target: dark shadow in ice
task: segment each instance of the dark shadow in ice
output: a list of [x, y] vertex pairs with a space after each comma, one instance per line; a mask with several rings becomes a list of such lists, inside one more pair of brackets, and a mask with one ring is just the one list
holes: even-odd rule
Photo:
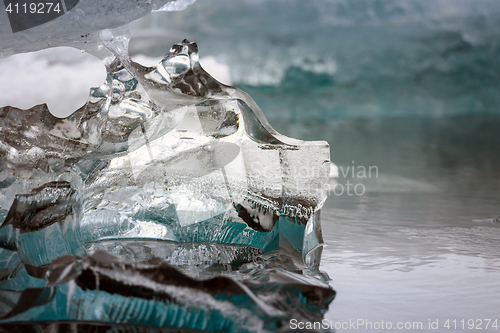
[[[224, 276], [218, 276], [203, 280], [194, 279], [183, 274], [163, 260], [156, 258], [143, 261], [129, 261], [102, 251], [97, 251], [87, 257], [65, 256], [55, 260], [51, 263], [47, 272], [47, 286], [43, 288], [27, 289], [22, 292], [0, 291], [0, 301], [10, 309], [2, 318], [2, 324], [27, 320], [35, 322], [64, 320], [77, 321], [126, 323], [159, 327], [163, 326], [202, 330], [210, 332], [229, 331], [235, 332], [276, 331], [281, 332], [287, 329], [290, 319], [294, 318], [304, 322], [321, 320], [322, 315], [335, 295], [334, 291], [314, 278], [295, 274], [280, 268], [280, 262], [263, 262], [263, 267], [249, 266], [242, 273], [248, 276], [240, 281]], [[263, 269], [266, 265], [274, 268]]]

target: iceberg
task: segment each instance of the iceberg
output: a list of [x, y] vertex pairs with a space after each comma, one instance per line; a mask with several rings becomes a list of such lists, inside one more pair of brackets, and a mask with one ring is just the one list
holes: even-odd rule
[[219, 83], [200, 66], [197, 43], [185, 40], [174, 45], [156, 66], [148, 67], [133, 61], [128, 54], [129, 32], [123, 25], [154, 9], [177, 10], [192, 2], [145, 1], [140, 13], [132, 11], [128, 1], [107, 2], [106, 14], [95, 12], [96, 1], [80, 1], [63, 15], [38, 27], [17, 32], [5, 32], [5, 20], [0, 27], [2, 55], [64, 45], [74, 46], [103, 60], [107, 73], [106, 83], [91, 89], [87, 103], [66, 118], [52, 116], [46, 103], [24, 110], [11, 105], [0, 108], [0, 327], [9, 329], [17, 325], [51, 326], [59, 321], [68, 321], [79, 327], [144, 327], [166, 327], [215, 332], [240, 332], [287, 331], [291, 317], [301, 321], [319, 321], [335, 296], [325, 274], [319, 271], [322, 245], [320, 210], [325, 200], [330, 169], [329, 148], [327, 142], [305, 142], [280, 135], [270, 126], [261, 110], [249, 95], [237, 88]]

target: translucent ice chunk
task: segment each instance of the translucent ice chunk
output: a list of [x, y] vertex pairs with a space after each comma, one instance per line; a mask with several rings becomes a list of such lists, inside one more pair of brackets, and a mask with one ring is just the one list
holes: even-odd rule
[[[251, 246], [265, 251], [287, 245], [295, 250], [310, 267], [317, 267], [315, 256], [305, 260], [321, 243], [318, 212], [326, 196], [326, 182], [330, 170], [328, 145], [324, 142], [304, 142], [279, 135], [269, 125], [255, 102], [241, 90], [218, 83], [199, 64], [196, 44], [186, 41], [175, 45], [156, 67], [144, 67], [130, 60], [126, 51], [128, 38], [105, 36], [104, 43], [115, 56], [108, 60], [108, 83], [92, 90], [88, 103], [68, 118], [60, 119], [51, 116], [44, 104], [27, 111], [6, 107], [0, 109], [4, 120], [0, 135], [5, 163], [3, 167], [2, 209], [8, 211], [0, 239], [7, 249], [19, 248], [22, 236], [13, 241], [11, 228], [28, 233], [41, 230], [46, 234], [49, 227], [17, 207], [26, 196], [38, 205], [43, 203], [36, 195], [18, 194], [34, 187], [45, 186], [45, 191], [56, 183], [43, 184], [54, 177], [71, 179], [73, 186], [66, 182], [65, 188], [83, 193], [83, 215], [74, 214], [79, 230], [69, 228], [74, 234], [81, 234], [82, 243], [97, 242], [106, 239], [160, 239], [177, 242], [209, 242]], [[76, 199], [64, 198], [70, 201], [61, 208], [54, 208], [63, 218]], [[31, 261], [21, 254], [27, 264], [49, 264], [54, 255], [46, 255], [42, 261]], [[72, 246], [61, 254], [78, 254], [80, 244], [67, 240]], [[58, 194], [52, 193], [46, 200], [56, 202]], [[57, 219], [50, 210], [50, 219]], [[53, 245], [62, 246], [60, 240]], [[37, 226], [27, 230], [25, 226]]]
[[[105, 30], [86, 47], [104, 60], [107, 72], [106, 82], [101, 87], [92, 88], [87, 103], [67, 118], [53, 117], [44, 103], [25, 110], [10, 106], [0, 107], [0, 238], [2, 273], [0, 283], [14, 290], [40, 287], [29, 277], [47, 279], [47, 288], [26, 290], [21, 294], [0, 295], [12, 305], [3, 322], [31, 320], [44, 321], [69, 320], [192, 328], [219, 331], [228, 324], [233, 332], [273, 330], [283, 327], [282, 319], [294, 314], [305, 320], [318, 320], [335, 294], [318, 273], [322, 241], [319, 213], [325, 199], [327, 182], [330, 172], [329, 149], [327, 142], [306, 142], [282, 136], [271, 127], [252, 98], [239, 89], [219, 83], [200, 66], [197, 44], [185, 40], [174, 45], [157, 66], [147, 67], [132, 61], [128, 55], [128, 35], [126, 29]], [[150, 259], [137, 264], [109, 255], [102, 250], [136, 261]], [[197, 281], [211, 276], [216, 280]], [[156, 316], [160, 310], [170, 314]]]
[[[152, 0], [146, 1], [124, 0], [108, 0], [104, 2], [100, 0], [63, 0], [56, 9], [57, 1], [53, 6], [53, 10], [59, 10], [59, 15], [50, 18], [48, 6], [43, 8], [37, 7], [36, 14], [12, 17], [12, 14], [16, 14], [16, 10], [11, 11], [8, 16], [6, 10], [0, 17], [0, 57], [5, 57], [13, 54], [38, 50], [58, 46], [69, 46], [87, 50], [91, 53], [96, 54], [100, 52], [99, 34], [101, 30], [119, 27], [125, 25], [141, 18], [156, 10], [181, 10], [194, 2], [194, 0]], [[26, 27], [20, 28], [15, 26], [22, 21]], [[42, 21], [37, 24], [32, 24], [37, 21]]]

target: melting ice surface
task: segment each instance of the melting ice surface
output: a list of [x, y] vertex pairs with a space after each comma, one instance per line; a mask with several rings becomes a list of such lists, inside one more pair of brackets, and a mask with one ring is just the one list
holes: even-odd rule
[[[25, 110], [10, 106], [0, 107], [0, 248], [0, 324], [8, 328], [32, 321], [42, 326], [56, 321], [69, 321], [84, 328], [103, 325], [167, 327], [214, 332], [287, 331], [291, 317], [305, 322], [320, 320], [336, 293], [325, 283], [327, 276], [318, 271], [322, 240], [319, 213], [326, 198], [326, 184], [330, 170], [328, 144], [324, 142], [306, 142], [285, 137], [273, 130], [254, 101], [239, 89], [221, 84], [204, 71], [198, 61], [197, 45], [186, 40], [174, 45], [157, 66], [146, 67], [128, 58], [128, 32], [123, 28], [102, 31], [92, 23], [83, 26], [92, 32], [83, 36], [79, 30], [54, 35], [50, 23], [39, 34], [31, 36], [37, 43], [23, 43], [6, 33], [3, 45], [15, 53], [45, 46], [48, 39], [54, 45], [73, 45], [101, 58], [106, 66], [107, 78], [103, 86], [92, 88], [86, 104], [66, 118], [55, 118], [44, 103]], [[83, 13], [93, 2], [80, 1]], [[162, 5], [155, 4], [143, 10], [147, 12]], [[72, 19], [82, 19], [77, 10]], [[104, 28], [114, 28], [114, 21]], [[67, 37], [77, 32], [78, 38]]]

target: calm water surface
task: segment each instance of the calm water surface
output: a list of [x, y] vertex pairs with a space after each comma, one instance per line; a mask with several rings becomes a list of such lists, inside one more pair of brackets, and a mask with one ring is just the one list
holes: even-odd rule
[[[393, 119], [365, 120], [297, 121], [287, 125], [278, 121], [271, 122], [278, 132], [308, 140], [324, 139], [330, 142], [332, 161], [339, 166], [339, 177], [331, 181], [332, 189], [337, 183], [336, 194], [332, 191], [322, 211], [322, 223], [326, 246], [323, 253], [321, 268], [329, 274], [332, 286], [339, 292], [325, 318], [345, 327], [336, 331], [371, 332], [375, 331], [458, 332], [475, 330], [483, 332], [500, 332], [500, 328], [491, 327], [495, 319], [500, 326], [500, 141], [500, 121], [498, 117], [478, 116], [438, 119]], [[340, 184], [346, 186], [347, 182], [358, 185], [358, 194], [364, 189], [363, 195], [340, 193]], [[356, 173], [373, 165], [371, 174]], [[405, 324], [412, 329], [396, 329], [397, 323]], [[386, 328], [389, 321], [393, 329]], [[352, 327], [351, 322], [361, 323]], [[492, 320], [486, 330], [488, 319]]]

